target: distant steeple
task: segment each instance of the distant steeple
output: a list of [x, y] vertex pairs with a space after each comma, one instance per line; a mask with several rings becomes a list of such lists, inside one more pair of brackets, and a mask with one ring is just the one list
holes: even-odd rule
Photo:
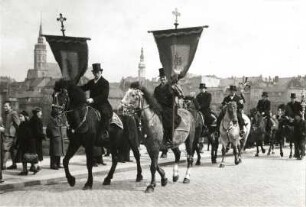
[[40, 21], [39, 35], [38, 38], [38, 43], [43, 43], [44, 42], [42, 34], [42, 22]]
[[[40, 71], [45, 70], [46, 70], [46, 54], [47, 56], [46, 44], [44, 43], [44, 39], [42, 35], [42, 21], [40, 21], [40, 25], [39, 30], [38, 41], [36, 45], [35, 43], [34, 56], [34, 70]], [[40, 74], [37, 76], [44, 76], [44, 74]]]
[[145, 80], [145, 74], [146, 76], [145, 72], [145, 68], [146, 68], [144, 61], [144, 57], [143, 48], [141, 48], [140, 63], [139, 61], [138, 68], [138, 75], [139, 81]]

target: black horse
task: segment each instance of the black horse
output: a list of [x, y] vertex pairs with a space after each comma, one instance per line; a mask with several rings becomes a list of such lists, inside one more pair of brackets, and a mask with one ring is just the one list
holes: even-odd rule
[[[107, 176], [104, 180], [103, 184], [106, 185], [110, 184], [112, 178], [118, 161], [118, 156], [120, 152], [122, 139], [128, 139], [137, 163], [137, 176], [136, 181], [142, 180], [142, 172], [140, 164], [140, 156], [137, 145], [135, 143], [136, 135], [130, 132], [126, 137], [126, 132], [118, 125], [111, 123], [109, 129], [110, 138], [107, 143], [101, 140], [101, 136], [99, 136], [100, 124], [100, 114], [86, 103], [86, 97], [84, 92], [80, 88], [70, 81], [61, 79], [55, 83], [53, 97], [53, 102], [52, 107], [60, 112], [59, 115], [65, 115], [69, 125], [69, 129], [67, 132], [70, 142], [65, 156], [63, 162], [64, 167], [67, 180], [70, 186], [75, 186], [75, 178], [70, 173], [68, 164], [70, 160], [79, 148], [81, 146], [85, 147], [87, 170], [88, 168], [88, 178], [83, 188], [84, 190], [91, 189], [93, 184], [93, 177], [92, 173], [93, 161], [93, 150], [94, 146], [102, 146], [102, 144], [109, 147], [112, 155], [112, 166]], [[130, 126], [132, 122], [132, 117], [127, 117], [125, 121], [130, 121]], [[136, 130], [136, 124], [134, 128]]]

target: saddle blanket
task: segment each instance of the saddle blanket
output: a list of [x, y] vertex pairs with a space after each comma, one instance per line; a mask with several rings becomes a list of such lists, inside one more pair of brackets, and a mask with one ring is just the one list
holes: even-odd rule
[[179, 110], [178, 108], [178, 113], [181, 118], [181, 121], [178, 127], [174, 130], [173, 139], [173, 143], [174, 147], [176, 147], [185, 141], [186, 139], [189, 134], [190, 130], [190, 126], [193, 120], [191, 120], [192, 116], [189, 111], [180, 108]]
[[115, 113], [113, 113], [112, 118], [110, 124], [114, 124], [120, 128], [123, 129], [123, 124], [121, 120], [117, 114]]

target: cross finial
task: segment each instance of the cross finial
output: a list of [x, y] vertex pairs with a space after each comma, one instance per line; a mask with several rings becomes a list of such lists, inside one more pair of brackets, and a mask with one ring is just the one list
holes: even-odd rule
[[179, 13], [177, 8], [175, 8], [175, 9], [172, 13], [175, 17], [175, 21], [174, 26], [175, 24], [175, 28], [176, 30], [178, 25], [179, 25], [178, 21], [178, 17], [182, 14]]
[[68, 20], [66, 18], [62, 16], [62, 13], [60, 13], [60, 17], [56, 19], [58, 20], [56, 21], [60, 21], [61, 23], [61, 30], [63, 34], [64, 37], [65, 35], [64, 21]]

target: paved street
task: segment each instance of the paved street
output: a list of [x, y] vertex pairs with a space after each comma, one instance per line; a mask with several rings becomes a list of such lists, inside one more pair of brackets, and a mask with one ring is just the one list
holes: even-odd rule
[[172, 170], [171, 166], [164, 166], [169, 182], [166, 187], [160, 187], [160, 179], [157, 175], [158, 183], [154, 193], [145, 195], [144, 191], [150, 180], [150, 173], [148, 168], [144, 169], [144, 180], [139, 183], [134, 182], [136, 171], [129, 171], [116, 173], [111, 186], [102, 186], [104, 175], [95, 176], [93, 190], [85, 191], [81, 190], [85, 182], [84, 178], [78, 179], [75, 187], [71, 188], [65, 181], [54, 185], [43, 185], [31, 187], [27, 187], [20, 190], [6, 192], [0, 195], [1, 199], [0, 206], [158, 206], [271, 206], [305, 206], [305, 160], [301, 161], [288, 158], [288, 148], [285, 151], [285, 157], [281, 158], [276, 154], [268, 157], [265, 155], [258, 157], [254, 157], [254, 151], [249, 151], [244, 155], [242, 164], [237, 166], [234, 165], [232, 156], [226, 158], [226, 164], [225, 168], [219, 168], [218, 165], [211, 165], [208, 156], [204, 157], [202, 165], [194, 167], [192, 171], [190, 184], [183, 184], [182, 181], [184, 176], [186, 163], [180, 164], [180, 179], [178, 183], [172, 183]]

